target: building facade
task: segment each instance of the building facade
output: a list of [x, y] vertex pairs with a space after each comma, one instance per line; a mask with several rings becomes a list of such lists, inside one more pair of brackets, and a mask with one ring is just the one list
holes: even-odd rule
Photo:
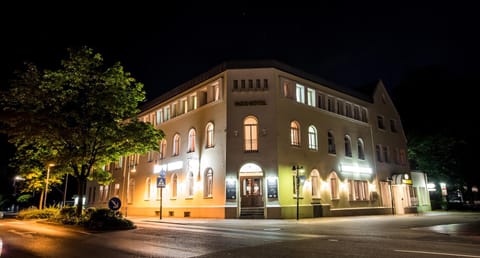
[[109, 198], [116, 196], [123, 201], [122, 211], [128, 215], [156, 216], [162, 209], [162, 217], [239, 218], [285, 218], [397, 213], [401, 214], [415, 210], [415, 193], [410, 176], [406, 155], [407, 145], [400, 118], [382, 82], [358, 91], [343, 88], [279, 62], [266, 60], [253, 62], [226, 62], [145, 104], [138, 117], [164, 131], [166, 138], [159, 143], [159, 149], [142, 155], [132, 155], [106, 167], [116, 179], [111, 185], [103, 186], [91, 181], [87, 187], [87, 206], [106, 207]]

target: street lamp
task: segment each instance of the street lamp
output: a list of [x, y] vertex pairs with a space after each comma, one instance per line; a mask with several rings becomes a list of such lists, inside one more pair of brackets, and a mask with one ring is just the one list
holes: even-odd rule
[[43, 208], [45, 209], [47, 201], [48, 186], [49, 182], [50, 167], [52, 167], [56, 165], [52, 163], [50, 164], [48, 164], [47, 169], [47, 174], [45, 190], [44, 199]]
[[295, 181], [296, 199], [296, 219], [299, 220], [299, 189], [300, 183], [299, 172], [303, 172], [303, 166], [294, 165], [292, 168], [292, 170], [296, 172], [295, 177]]

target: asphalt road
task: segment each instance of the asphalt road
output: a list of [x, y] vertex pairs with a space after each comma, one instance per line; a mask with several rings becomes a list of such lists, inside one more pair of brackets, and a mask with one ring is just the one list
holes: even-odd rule
[[417, 216], [408, 215], [398, 216], [369, 216], [284, 220], [226, 220], [204, 219], [168, 219], [129, 217], [137, 225], [137, 229], [125, 231], [103, 232], [87, 232], [77, 227], [52, 225], [34, 221], [20, 221], [12, 219], [0, 219], [0, 238], [3, 245], [1, 257], [93, 257], [263, 257], [475, 257], [480, 258], [480, 213], [456, 212], [432, 212]]

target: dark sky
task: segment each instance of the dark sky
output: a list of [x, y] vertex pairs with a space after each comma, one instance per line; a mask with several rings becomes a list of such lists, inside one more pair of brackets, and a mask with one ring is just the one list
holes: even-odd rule
[[296, 1], [287, 5], [269, 4], [258, 4], [259, 1], [231, 1], [215, 5], [192, 5], [187, 2], [167, 5], [154, 1], [145, 1], [145, 5], [128, 3], [101, 7], [88, 1], [69, 1], [67, 5], [49, 5], [20, 2], [12, 6], [2, 6], [1, 29], [3, 36], [0, 61], [2, 65], [2, 84], [10, 76], [15, 68], [24, 61], [29, 60], [44, 68], [54, 68], [66, 54], [66, 48], [86, 45], [93, 48], [102, 54], [107, 62], [120, 61], [137, 80], [144, 83], [148, 98], [151, 99], [224, 61], [238, 59], [272, 58], [347, 87], [362, 85], [381, 79], [390, 87], [396, 86], [407, 73], [424, 66], [441, 65], [455, 73], [466, 74], [476, 71], [472, 66], [478, 55], [472, 52], [478, 45], [476, 40], [477, 26], [474, 22], [474, 8], [469, 6], [454, 6], [438, 1], [410, 3], [401, 0], [396, 4], [387, 1], [364, 4], [368, 1], [327, 1], [315, 2], [316, 7]]

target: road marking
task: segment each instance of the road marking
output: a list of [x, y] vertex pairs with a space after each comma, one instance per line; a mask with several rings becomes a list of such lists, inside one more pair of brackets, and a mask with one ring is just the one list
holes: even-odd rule
[[480, 256], [476, 255], [458, 254], [454, 253], [450, 253], [432, 252], [424, 251], [406, 250], [393, 250], [397, 252], [413, 253], [426, 254], [437, 255], [450, 256], [463, 257], [467, 257], [480, 258]]
[[262, 230], [266, 231], [279, 231], [282, 229], [278, 228], [266, 228]]
[[19, 232], [15, 230], [12, 229], [7, 231], [13, 233], [22, 237], [33, 238], [33, 235], [31, 235], [36, 233], [34, 232]]

